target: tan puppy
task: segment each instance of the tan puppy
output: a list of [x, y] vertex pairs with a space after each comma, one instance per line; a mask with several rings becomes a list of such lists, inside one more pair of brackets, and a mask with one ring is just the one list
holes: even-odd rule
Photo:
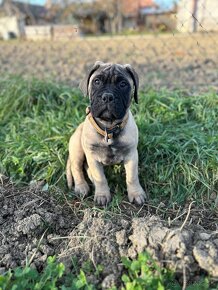
[[83, 170], [85, 164], [90, 180], [94, 183], [95, 189], [95, 194], [94, 199], [98, 205], [106, 205], [111, 199], [110, 191], [103, 169], [103, 165], [114, 165], [123, 162], [125, 167], [127, 188], [129, 201], [141, 204], [145, 201], [146, 195], [139, 182], [138, 175], [138, 154], [137, 150], [138, 138], [138, 129], [129, 108], [131, 101], [131, 95], [134, 90], [134, 100], [138, 103], [138, 98], [137, 94], [139, 81], [138, 76], [134, 69], [129, 65], [125, 65], [106, 63], [97, 61], [82, 83], [81, 87], [84, 92], [90, 98], [90, 106], [87, 110], [87, 115], [85, 121], [79, 126], [71, 137], [69, 143], [69, 154], [66, 171], [68, 187], [71, 189], [74, 178], [75, 192], [84, 197], [89, 193], [89, 187], [84, 177]]

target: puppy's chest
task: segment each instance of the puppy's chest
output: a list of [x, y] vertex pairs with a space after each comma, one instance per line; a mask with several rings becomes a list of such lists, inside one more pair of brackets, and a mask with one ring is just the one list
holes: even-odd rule
[[95, 159], [105, 165], [112, 165], [117, 164], [123, 161], [125, 156], [129, 151], [128, 147], [124, 146], [122, 146], [122, 144], [113, 145], [101, 144], [92, 144], [91, 147], [92, 154], [94, 155]]

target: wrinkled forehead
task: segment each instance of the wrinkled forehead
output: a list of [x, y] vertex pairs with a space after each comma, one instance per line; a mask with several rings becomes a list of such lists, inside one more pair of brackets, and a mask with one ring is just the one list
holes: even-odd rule
[[124, 66], [119, 64], [103, 64], [105, 65], [101, 65], [93, 74], [90, 79], [91, 82], [96, 76], [102, 77], [104, 81], [113, 82], [115, 82], [120, 79], [126, 79], [130, 81], [130, 84], [132, 80], [129, 74]]

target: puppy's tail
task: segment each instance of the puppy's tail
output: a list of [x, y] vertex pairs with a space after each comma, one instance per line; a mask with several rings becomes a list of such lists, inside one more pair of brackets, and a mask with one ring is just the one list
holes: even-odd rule
[[66, 168], [66, 172], [67, 184], [69, 189], [72, 189], [73, 181], [73, 179], [71, 169], [71, 163], [69, 155], [68, 158]]

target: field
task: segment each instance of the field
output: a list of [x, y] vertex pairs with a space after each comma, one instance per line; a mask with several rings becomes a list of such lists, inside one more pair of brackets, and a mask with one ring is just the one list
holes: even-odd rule
[[[186, 42], [179, 36], [169, 39], [167, 35], [157, 39], [136, 37], [127, 38], [119, 37], [113, 40], [105, 38], [80, 40], [73, 42], [46, 43], [20, 42], [14, 41], [0, 44], [0, 184], [0, 289], [160, 289], [217, 289], [218, 267], [217, 207], [218, 203], [218, 161], [217, 157], [218, 139], [217, 53], [214, 49], [214, 35], [194, 35], [195, 39], [189, 36]], [[66, 188], [65, 167], [67, 156], [67, 146], [70, 135], [84, 118], [88, 102], [77, 88], [78, 83], [85, 71], [96, 59], [110, 60], [131, 63], [139, 70], [141, 81], [139, 104], [131, 107], [139, 129], [139, 172], [141, 183], [149, 195], [149, 200], [144, 206], [138, 207], [128, 202], [125, 183], [125, 174], [122, 165], [107, 168], [106, 172], [113, 197], [111, 204], [104, 208], [95, 206], [92, 195], [82, 200]], [[194, 47], [198, 37], [199, 45], [205, 48], [204, 55], [200, 49], [186, 53]], [[183, 44], [179, 47], [175, 45], [178, 39]], [[147, 47], [145, 59], [141, 54]]]
[[178, 88], [187, 89], [195, 92], [201, 90], [207, 91], [210, 88], [218, 89], [218, 50], [216, 49], [218, 45], [218, 34], [206, 32], [202, 34], [190, 34], [184, 35], [176, 34], [137, 36], [89, 37], [91, 38], [75, 39], [70, 41], [54, 42], [45, 41], [37, 42], [14, 41], [8, 43], [0, 42], [0, 73], [17, 74], [27, 77], [33, 77], [67, 83], [71, 85], [77, 86], [87, 69], [97, 60], [122, 63], [130, 63], [136, 68], [140, 75], [141, 85], [142, 88]]

